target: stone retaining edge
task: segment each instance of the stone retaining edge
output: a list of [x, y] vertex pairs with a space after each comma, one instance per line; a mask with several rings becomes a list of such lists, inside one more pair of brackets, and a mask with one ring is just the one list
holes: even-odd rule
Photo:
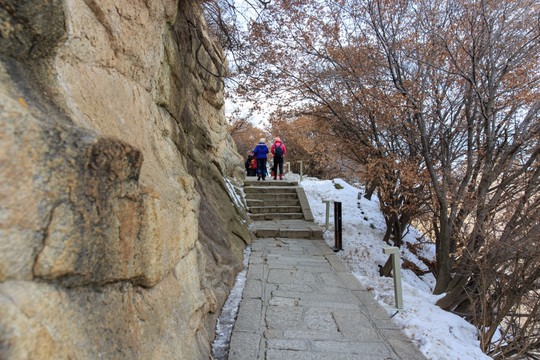
[[305, 220], [308, 221], [313, 222], [314, 218], [310, 209], [309, 203], [307, 199], [307, 197], [303, 188], [299, 186], [297, 188], [296, 186], [297, 193]]

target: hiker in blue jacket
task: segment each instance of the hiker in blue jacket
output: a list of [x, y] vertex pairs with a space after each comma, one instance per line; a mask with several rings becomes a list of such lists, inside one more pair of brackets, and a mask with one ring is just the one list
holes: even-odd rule
[[259, 144], [257, 144], [253, 151], [254, 156], [257, 160], [257, 180], [261, 179], [264, 181], [266, 176], [266, 172], [267, 154], [269, 153], [269, 149], [265, 143], [265, 138], [261, 138]]

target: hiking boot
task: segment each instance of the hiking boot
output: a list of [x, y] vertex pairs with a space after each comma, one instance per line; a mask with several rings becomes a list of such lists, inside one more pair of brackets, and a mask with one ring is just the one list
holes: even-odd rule
[[283, 180], [283, 176], [281, 173], [279, 176], [280, 181], [281, 180]]
[[275, 180], [277, 180], [277, 177], [275, 176], [272, 178]]
[[257, 179], [257, 181], [260, 181], [261, 177], [262, 176], [258, 176]]

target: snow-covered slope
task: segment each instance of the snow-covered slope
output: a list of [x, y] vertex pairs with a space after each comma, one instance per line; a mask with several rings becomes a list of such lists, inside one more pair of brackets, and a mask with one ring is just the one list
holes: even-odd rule
[[[316, 222], [321, 226], [325, 225], [326, 205], [322, 200], [342, 201], [342, 213], [343, 249], [338, 254], [364, 286], [369, 289], [382, 305], [389, 308], [394, 305], [393, 279], [379, 276], [379, 265], [384, 265], [388, 256], [381, 251], [389, 245], [382, 241], [385, 230], [385, 224], [375, 194], [370, 201], [357, 194], [363, 195], [363, 190], [350, 185], [339, 179], [322, 181], [317, 179], [304, 177], [301, 183], [306, 193]], [[413, 340], [428, 359], [491, 359], [480, 350], [475, 327], [460, 317], [439, 308], [435, 303], [440, 296], [431, 295], [436, 281], [431, 273], [420, 277], [411, 270], [402, 268], [402, 280], [404, 307], [392, 319], [403, 327], [404, 333]], [[404, 239], [407, 243], [414, 244], [423, 243], [417, 247], [416, 256], [404, 245], [401, 250], [401, 258], [416, 264], [421, 270], [427, 270], [427, 266], [418, 258], [434, 259], [435, 253], [435, 246], [424, 238], [417, 230], [411, 227]], [[325, 233], [325, 239], [329, 245], [334, 246], [333, 205], [330, 209], [330, 227]], [[291, 180], [299, 180], [296, 174], [286, 176]], [[396, 311], [389, 309], [392, 316]]]

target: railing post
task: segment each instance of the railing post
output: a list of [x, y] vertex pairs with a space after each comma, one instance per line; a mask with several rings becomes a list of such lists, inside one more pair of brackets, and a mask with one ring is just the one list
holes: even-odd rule
[[329, 220], [330, 206], [331, 200], [323, 200], [322, 202], [326, 204], [326, 211], [325, 226], [327, 230], [329, 227]]
[[342, 245], [342, 203], [340, 202], [334, 202], [334, 217], [335, 239], [335, 246], [331, 248], [335, 252], [342, 250], [343, 250]]
[[398, 247], [387, 247], [383, 249], [383, 254], [390, 254], [392, 261], [392, 266], [394, 283], [395, 301], [397, 309], [403, 309], [402, 287], [401, 282], [400, 259], [400, 252]]
[[290, 162], [286, 162], [286, 169], [287, 169], [286, 173], [287, 175], [290, 171]]
[[299, 170], [300, 178], [300, 182], [302, 181], [303, 173], [303, 168], [302, 164], [303, 164], [302, 160], [298, 160], [300, 161], [296, 161], [300, 163], [300, 172]]

